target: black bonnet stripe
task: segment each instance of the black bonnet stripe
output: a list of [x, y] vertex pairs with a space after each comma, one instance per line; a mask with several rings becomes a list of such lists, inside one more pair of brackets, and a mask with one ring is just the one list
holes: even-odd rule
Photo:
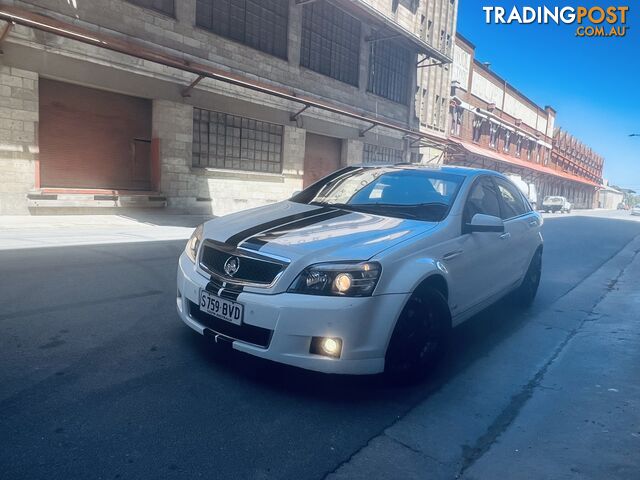
[[287, 216], [257, 225], [237, 233], [227, 239], [225, 243], [230, 245], [237, 246], [240, 242], [261, 232], [282, 226], [289, 223], [333, 210], [326, 207], [322, 207], [316, 209]]
[[312, 217], [308, 217], [285, 225], [276, 227], [266, 231], [246, 240], [240, 246], [253, 250], [258, 250], [269, 242], [287, 234], [306, 227], [352, 213], [349, 211], [335, 209]]

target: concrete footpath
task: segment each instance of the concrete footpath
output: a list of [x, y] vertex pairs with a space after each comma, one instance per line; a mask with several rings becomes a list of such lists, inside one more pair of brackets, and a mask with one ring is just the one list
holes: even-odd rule
[[486, 356], [475, 363], [377, 436], [327, 477], [331, 479], [455, 479], [479, 480], [510, 479], [640, 479], [640, 237], [636, 237], [620, 252], [548, 309], [530, 317], [524, 326]]
[[213, 217], [202, 215], [180, 215], [150, 212], [136, 212], [129, 215], [59, 215], [37, 216], [0, 216], [0, 250], [64, 246], [174, 240], [189, 239], [194, 227]]

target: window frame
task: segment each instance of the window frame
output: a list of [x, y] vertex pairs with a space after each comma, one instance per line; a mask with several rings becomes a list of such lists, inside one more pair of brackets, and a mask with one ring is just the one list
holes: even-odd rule
[[[501, 201], [499, 192], [495, 190], [497, 187], [493, 180], [491, 175], [481, 175], [473, 179], [472, 183], [468, 190], [462, 207], [461, 224], [461, 235], [465, 234], [465, 226], [467, 225], [466, 218], [466, 211], [468, 203], [474, 188], [482, 181], [487, 181], [491, 186], [494, 191], [498, 203], [498, 207], [499, 215], [496, 216], [501, 219], [501, 208], [500, 203]], [[473, 217], [469, 218], [469, 223], [470, 223]], [[487, 215], [491, 214], [485, 213]]]
[[[500, 218], [505, 222], [519, 218], [532, 212], [532, 207], [520, 189], [510, 181], [501, 177], [495, 176], [491, 176], [498, 195], [501, 213]], [[515, 198], [519, 198], [523, 206], [523, 213], [510, 217], [505, 218], [506, 204], [504, 197], [500, 192], [500, 183], [503, 183], [507, 186], [505, 187]], [[514, 196], [514, 192], [510, 191], [512, 188], [515, 192]]]
[[482, 129], [484, 122], [484, 120], [481, 116], [475, 115], [472, 126], [472, 141], [475, 143], [480, 143], [482, 139]]

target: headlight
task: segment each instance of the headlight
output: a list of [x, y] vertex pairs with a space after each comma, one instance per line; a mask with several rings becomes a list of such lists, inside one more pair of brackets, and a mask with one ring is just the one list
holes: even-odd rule
[[187, 243], [185, 249], [186, 254], [190, 258], [192, 262], [196, 262], [197, 255], [199, 247], [202, 241], [203, 231], [203, 223], [196, 228]]
[[289, 288], [289, 292], [316, 295], [353, 296], [368, 296], [372, 294], [381, 273], [381, 265], [376, 262], [365, 262], [361, 263], [330, 263], [310, 265], [296, 279]]

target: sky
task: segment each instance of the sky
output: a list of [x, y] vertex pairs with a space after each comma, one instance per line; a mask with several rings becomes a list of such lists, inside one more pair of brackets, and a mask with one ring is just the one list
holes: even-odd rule
[[[604, 178], [612, 184], [640, 192], [640, 136], [628, 137], [633, 133], [640, 134], [640, 3], [635, 0], [598, 1], [592, 0], [537, 1], [503, 0], [459, 0], [458, 15], [458, 31], [476, 46], [476, 60], [491, 63], [491, 69], [540, 106], [551, 105], [557, 112], [556, 125], [568, 131], [605, 158]], [[625, 37], [601, 38], [581, 38], [576, 36], [577, 25], [486, 24], [483, 6], [503, 6], [509, 13], [513, 6], [593, 6], [626, 5], [630, 7], [627, 19], [628, 30]]]

